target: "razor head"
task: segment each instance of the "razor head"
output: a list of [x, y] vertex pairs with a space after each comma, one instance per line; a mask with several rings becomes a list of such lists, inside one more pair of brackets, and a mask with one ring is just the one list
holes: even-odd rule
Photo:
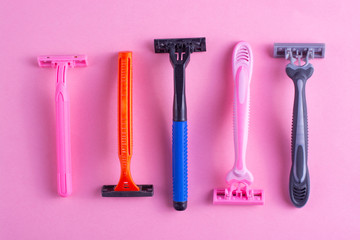
[[255, 189], [250, 190], [250, 194], [246, 194], [245, 192], [241, 191], [233, 191], [228, 197], [225, 189], [214, 189], [213, 196], [213, 204], [218, 205], [264, 205], [264, 192], [263, 190]]
[[44, 55], [38, 57], [38, 63], [40, 67], [55, 67], [59, 63], [68, 63], [69, 67], [86, 67], [88, 64], [86, 55]]
[[185, 52], [186, 48], [190, 46], [190, 51], [191, 53], [196, 52], [202, 52], [206, 51], [206, 41], [204, 37], [200, 38], [189, 38], [167, 39], [154, 39], [154, 43], [155, 53], [169, 53], [171, 49], [175, 49], [175, 52]]
[[153, 196], [154, 192], [154, 190], [153, 185], [136, 185], [139, 187], [139, 191], [115, 191], [115, 189], [116, 185], [104, 185], [102, 188], [101, 193], [102, 191], [102, 197], [149, 197]]
[[325, 44], [323, 43], [274, 43], [274, 57], [277, 58], [284, 58], [288, 59], [290, 54], [289, 53], [291, 52], [293, 56], [301, 56], [304, 58], [309, 54], [309, 58], [324, 58], [325, 56]]

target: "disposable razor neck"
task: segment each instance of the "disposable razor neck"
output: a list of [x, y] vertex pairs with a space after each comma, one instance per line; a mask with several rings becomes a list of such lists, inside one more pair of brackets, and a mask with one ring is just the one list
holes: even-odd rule
[[186, 99], [185, 96], [185, 64], [176, 64], [178, 65], [174, 65], [174, 92], [173, 113], [173, 120], [176, 121], [186, 121], [187, 119]]
[[58, 62], [60, 63], [56, 63], [56, 68], [57, 82], [55, 83], [60, 84], [66, 85], [66, 78], [68, 66], [68, 63], [66, 62]]

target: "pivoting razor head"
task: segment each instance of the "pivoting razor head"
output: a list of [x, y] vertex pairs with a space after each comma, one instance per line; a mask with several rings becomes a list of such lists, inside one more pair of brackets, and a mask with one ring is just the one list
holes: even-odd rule
[[177, 52], [185, 52], [186, 48], [190, 46], [190, 52], [201, 52], [206, 51], [206, 43], [205, 38], [180, 38], [176, 39], [154, 39], [154, 43], [155, 53], [169, 53], [170, 49], [174, 48], [176, 53]]
[[71, 67], [86, 67], [87, 65], [87, 57], [84, 55], [44, 55], [38, 57], [38, 63], [40, 67], [55, 67], [57, 63], [62, 63], [67, 62], [70, 68]]
[[297, 56], [302, 56], [302, 58], [306, 58], [309, 54], [309, 59], [316, 58], [324, 58], [325, 54], [325, 44], [323, 43], [275, 43], [274, 46], [274, 57], [277, 58], [284, 58], [289, 59], [290, 55], [291, 52], [294, 57]]
[[102, 197], [149, 197], [153, 196], [154, 190], [153, 185], [136, 185], [139, 187], [139, 191], [115, 191], [115, 189], [116, 185], [104, 185], [102, 188]]
[[214, 189], [213, 196], [213, 204], [220, 205], [264, 205], [264, 192], [263, 190], [255, 189], [251, 189], [247, 191], [241, 190], [228, 191], [228, 189]]
[[224, 189], [214, 189], [213, 196], [213, 204], [218, 204], [239, 205], [264, 205], [264, 191], [257, 189], [251, 189], [248, 183], [242, 181], [238, 181], [240, 182], [235, 182], [231, 183], [229, 187]]

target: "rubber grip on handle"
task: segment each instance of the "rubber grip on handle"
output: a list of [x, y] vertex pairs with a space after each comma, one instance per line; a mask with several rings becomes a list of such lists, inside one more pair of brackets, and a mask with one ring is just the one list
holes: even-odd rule
[[187, 121], [180, 121], [182, 122], [173, 121], [172, 132], [172, 163], [173, 185], [173, 194], [174, 208], [177, 210], [185, 210], [187, 202], [188, 194], [187, 157], [187, 143], [188, 139], [187, 126]]
[[292, 159], [292, 166], [290, 174], [290, 180], [289, 184], [290, 196], [291, 200], [296, 207], [303, 207], [306, 203], [309, 197], [310, 187], [309, 173], [307, 164], [308, 154], [308, 133], [307, 110], [305, 94], [305, 84], [306, 80], [302, 79], [297, 79], [294, 81], [295, 87], [295, 96], [293, 113], [292, 140], [292, 147], [291, 151]]

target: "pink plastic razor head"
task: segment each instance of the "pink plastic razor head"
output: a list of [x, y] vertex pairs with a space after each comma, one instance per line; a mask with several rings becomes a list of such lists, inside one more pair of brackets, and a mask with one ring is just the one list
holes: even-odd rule
[[87, 65], [87, 57], [84, 55], [44, 55], [38, 57], [38, 63], [40, 67], [55, 67], [57, 63], [66, 62], [68, 63], [69, 67], [86, 67]]
[[252, 189], [246, 184], [245, 183], [245, 187], [234, 187], [232, 184], [229, 188], [223, 189], [214, 189], [213, 196], [213, 204], [217, 204], [238, 205], [263, 205], [264, 203], [264, 191], [262, 190], [256, 189]]

